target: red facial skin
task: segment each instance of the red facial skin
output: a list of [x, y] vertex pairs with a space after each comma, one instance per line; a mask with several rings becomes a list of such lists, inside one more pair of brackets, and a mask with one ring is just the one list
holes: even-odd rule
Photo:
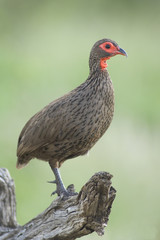
[[110, 57], [105, 57], [107, 58], [101, 58], [100, 61], [100, 65], [102, 70], [103, 70], [108, 66], [106, 60], [110, 59]]
[[[111, 59], [109, 58], [118, 54], [125, 55], [123, 54], [119, 51], [120, 49], [120, 47], [119, 46], [115, 46], [110, 42], [105, 42], [100, 45], [98, 46], [106, 52], [110, 54], [111, 54], [111, 56], [103, 58], [101, 58], [100, 63], [101, 69], [103, 70], [108, 66], [106, 62], [106, 60]], [[106, 45], [109, 45], [110, 47], [111, 48], [106, 48]]]

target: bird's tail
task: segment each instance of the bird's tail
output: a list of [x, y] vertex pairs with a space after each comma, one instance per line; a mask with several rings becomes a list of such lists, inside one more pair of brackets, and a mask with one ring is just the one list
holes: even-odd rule
[[26, 166], [30, 160], [26, 160], [26, 158], [24, 161], [24, 158], [19, 158], [17, 159], [16, 168], [19, 169], [20, 169]]

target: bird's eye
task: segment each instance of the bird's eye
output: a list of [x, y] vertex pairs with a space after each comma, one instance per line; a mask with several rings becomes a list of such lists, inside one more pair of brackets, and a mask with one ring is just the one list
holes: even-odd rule
[[106, 43], [105, 48], [110, 49], [111, 47], [111, 45], [110, 44], [107, 44]]

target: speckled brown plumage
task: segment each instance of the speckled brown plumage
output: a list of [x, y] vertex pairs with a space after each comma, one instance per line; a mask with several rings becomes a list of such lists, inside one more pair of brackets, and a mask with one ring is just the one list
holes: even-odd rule
[[[101, 62], [102, 58], [108, 59], [112, 56], [119, 54], [125, 55], [114, 41], [108, 39], [104, 39], [97, 42], [93, 47], [91, 51], [89, 63], [90, 69], [90, 73], [88, 79], [78, 87], [62, 97], [52, 102], [35, 115], [27, 122], [22, 131], [19, 138], [17, 152], [18, 159], [17, 164], [18, 168], [25, 165], [33, 158], [37, 158], [49, 162], [52, 168], [59, 167], [65, 160], [86, 154], [101, 137], [107, 129], [112, 121], [114, 109], [114, 94], [112, 82], [106, 69], [102, 69]], [[106, 52], [99, 46], [104, 43], [111, 43], [113, 47], [119, 50], [119, 52], [115, 54]]]

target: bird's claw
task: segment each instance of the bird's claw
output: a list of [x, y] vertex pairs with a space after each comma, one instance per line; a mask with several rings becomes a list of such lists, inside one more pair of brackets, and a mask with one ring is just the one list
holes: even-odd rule
[[[76, 193], [74, 189], [74, 185], [72, 184], [68, 186], [66, 190], [65, 188], [63, 189], [62, 189], [58, 186], [60, 185], [57, 185], [57, 189], [51, 193], [51, 197], [52, 196], [56, 194], [62, 198], [65, 198], [71, 196], [77, 195], [79, 193]], [[51, 181], [46, 181], [49, 183], [57, 184], [57, 181], [55, 180]]]
[[55, 194], [57, 194], [57, 190], [53, 192], [52, 191], [51, 196], [53, 196]]
[[46, 181], [49, 183], [57, 184], [56, 180], [52, 180], [54, 181]]
[[56, 194], [62, 198], [62, 199], [67, 198], [71, 196], [77, 195], [79, 194], [71, 191], [69, 191], [68, 189], [64, 191], [60, 191], [56, 190], [55, 191], [51, 193], [51, 197], [52, 196]]

